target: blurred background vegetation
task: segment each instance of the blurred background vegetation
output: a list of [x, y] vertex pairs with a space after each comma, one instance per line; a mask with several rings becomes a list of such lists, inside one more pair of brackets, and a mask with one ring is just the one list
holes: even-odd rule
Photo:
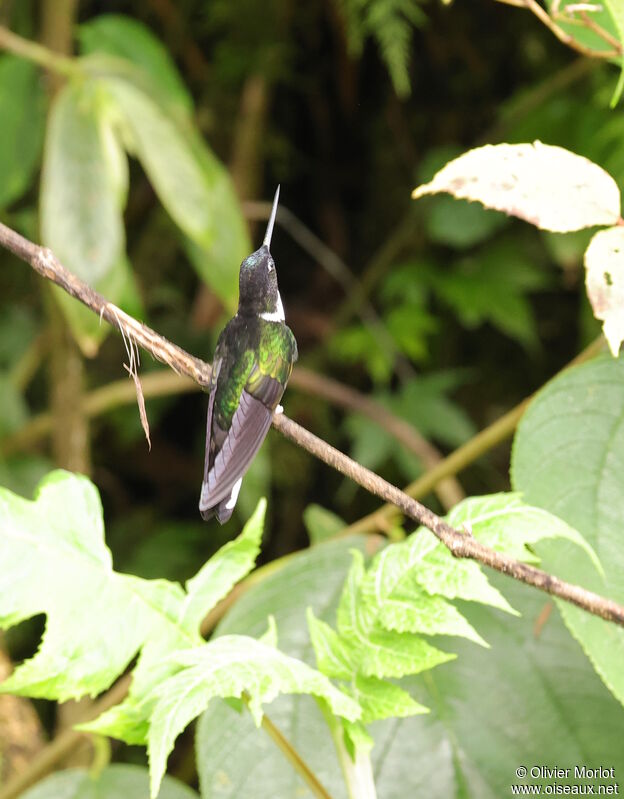
[[[189, 351], [210, 361], [219, 331], [236, 305], [238, 265], [261, 240], [268, 200], [279, 182], [284, 210], [272, 242], [288, 322], [299, 342], [300, 366], [348, 385], [378, 402], [418, 431], [444, 455], [538, 388], [599, 332], [585, 297], [582, 255], [592, 231], [558, 236], [442, 195], [413, 203], [409, 192], [459, 152], [484, 142], [543, 140], [588, 156], [624, 185], [624, 114], [608, 107], [619, 75], [612, 65], [580, 56], [560, 43], [528, 12], [491, 1], [443, 4], [400, 0], [309, 0], [305, 3], [247, 0], [0, 0], [0, 26], [65, 56], [84, 56], [78, 69], [64, 61], [37, 66], [0, 35], [0, 220], [54, 249], [60, 259], [113, 301]], [[53, 463], [90, 474], [103, 496], [108, 539], [118, 568], [148, 577], [188, 578], [223, 541], [237, 532], [262, 493], [270, 497], [265, 560], [304, 546], [313, 503], [353, 522], [378, 506], [373, 499], [272, 431], [243, 486], [236, 514], [225, 528], [202, 522], [196, 509], [203, 466], [206, 396], [181, 391], [155, 398], [145, 389], [152, 447], [148, 450], [134, 399], [120, 405], [106, 398], [88, 414], [84, 404], [94, 391], [126, 378], [123, 340], [63, 298], [6, 252], [0, 252], [0, 483], [27, 496]], [[283, 399], [287, 414], [398, 485], [414, 480], [423, 470], [422, 460], [369, 418], [324, 400], [313, 380], [307, 387], [294, 381]], [[466, 494], [508, 489], [508, 444], [503, 444], [460, 475]], [[10, 641], [14, 657], [26, 655], [37, 639], [21, 626]], [[141, 377], [164, 368], [143, 353]], [[437, 495], [425, 501], [440, 510]]]

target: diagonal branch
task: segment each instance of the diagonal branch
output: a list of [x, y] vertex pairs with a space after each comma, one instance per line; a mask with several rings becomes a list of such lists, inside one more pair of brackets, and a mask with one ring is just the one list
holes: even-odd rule
[[[423, 505], [282, 414], [273, 417], [273, 425], [288, 438], [330, 466], [356, 482], [365, 489], [397, 507], [408, 517], [430, 529], [455, 557], [469, 558], [511, 577], [578, 606], [597, 616], [624, 626], [624, 607], [579, 586], [565, 582], [543, 571], [488, 548], [468, 534], [455, 529]], [[120, 310], [63, 267], [50, 250], [37, 246], [0, 222], [0, 244], [30, 264], [39, 274], [60, 286], [116, 327], [123, 326], [126, 335], [176, 371], [187, 375], [202, 385], [206, 385], [210, 374], [209, 365], [189, 354]]]

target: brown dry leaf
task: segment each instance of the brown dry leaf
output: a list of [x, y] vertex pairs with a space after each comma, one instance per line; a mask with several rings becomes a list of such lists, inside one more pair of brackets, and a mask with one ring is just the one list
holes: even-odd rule
[[488, 145], [474, 149], [451, 161], [435, 175], [432, 181], [415, 189], [412, 198], [443, 192], [462, 198], [481, 202], [485, 207], [505, 212], [523, 219], [542, 229], [558, 232], [567, 232], [597, 225], [615, 225], [620, 217], [620, 192], [613, 178], [600, 167], [589, 160], [560, 147], [547, 145], [537, 141], [532, 144], [510, 144]]
[[603, 331], [613, 355], [617, 357], [621, 344], [624, 339], [624, 227], [618, 226], [596, 233], [591, 240], [585, 254], [586, 280], [587, 292], [596, 318], [603, 321]]

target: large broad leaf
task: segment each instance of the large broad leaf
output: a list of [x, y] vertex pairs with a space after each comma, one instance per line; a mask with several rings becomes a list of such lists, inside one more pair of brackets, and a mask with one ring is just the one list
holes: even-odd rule
[[[602, 357], [592, 362], [566, 371], [541, 390], [531, 404], [519, 426], [513, 447], [512, 478], [515, 488], [522, 491], [527, 501], [547, 509], [576, 527], [597, 553], [606, 573], [604, 581], [589, 565], [586, 557], [575, 547], [539, 545], [545, 569], [620, 602], [624, 603], [624, 491], [621, 486], [624, 469], [624, 361]], [[616, 697], [624, 704], [624, 630], [561, 601], [559, 607], [566, 623], [573, 634], [581, 643], [597, 671]]]
[[251, 249], [248, 234], [229, 175], [189, 122], [180, 121], [168, 106], [130, 80], [112, 75], [103, 79], [119, 113], [127, 146], [139, 159], [162, 203], [188, 239], [185, 243], [190, 260], [202, 278], [210, 285], [229, 308], [234, 308], [236, 304], [239, 265]]
[[170, 114], [145, 92], [130, 82], [118, 77], [111, 76], [104, 79], [107, 88], [123, 119], [123, 128], [127, 145], [140, 160], [161, 201], [179, 227], [199, 244], [209, 246], [213, 237], [212, 207], [214, 202], [206, 176], [200, 166], [184, 133]]
[[193, 107], [192, 99], [183, 81], [168, 50], [147, 26], [135, 19], [119, 14], [102, 14], [79, 26], [78, 35], [82, 53], [88, 55], [103, 53], [125, 59], [144, 71], [154, 88], [164, 93], [167, 97], [169, 102], [178, 107], [181, 113], [191, 115]]
[[[108, 766], [96, 775], [84, 769], [70, 769], [50, 775], [22, 795], [22, 799], [76, 799], [118, 799], [123, 796], [141, 799], [149, 795], [149, 775], [147, 769], [138, 765], [114, 764]], [[179, 781], [169, 777], [165, 777], [157, 799], [197, 799], [197, 793]]]
[[[94, 288], [106, 292], [107, 299], [121, 305], [128, 288], [129, 272], [125, 258], [125, 238], [122, 215], [127, 185], [127, 162], [107, 112], [106, 98], [98, 82], [86, 80], [80, 83], [69, 83], [57, 96], [52, 107], [45, 144], [41, 191], [41, 227], [43, 243], [51, 248], [57, 257], [67, 268]], [[74, 333], [86, 354], [92, 355], [108, 331], [108, 326], [102, 325], [76, 301], [58, 290], [57, 295]]]
[[617, 357], [621, 344], [624, 339], [624, 227], [613, 227], [595, 234], [585, 252], [586, 283], [587, 291], [595, 316], [603, 322], [603, 330], [613, 355]]
[[470, 151], [450, 162], [434, 176], [432, 181], [415, 189], [412, 198], [444, 192], [457, 197], [481, 202], [485, 207], [502, 211], [525, 220], [545, 230], [565, 232], [598, 225], [615, 225], [620, 216], [620, 192], [613, 178], [596, 164], [565, 149], [536, 141], [532, 144], [509, 144], [487, 145]]
[[38, 163], [43, 139], [45, 116], [45, 96], [38, 69], [35, 65], [23, 59], [9, 55], [3, 55], [0, 59], [0, 118], [3, 122], [0, 126], [0, 208], [4, 208], [17, 199], [28, 189]]
[[[491, 580], [523, 614], [518, 618], [475, 603], [462, 603], [461, 612], [490, 644], [489, 650], [455, 638], [452, 645], [459, 658], [421, 676], [402, 680], [399, 686], [432, 711], [428, 714], [376, 722], [369, 728], [375, 742], [371, 753], [378, 796], [385, 799], [425, 796], [435, 799], [495, 799], [508, 795], [518, 765], [551, 764], [562, 766], [609, 764], [617, 773], [624, 768], [624, 760], [618, 731], [624, 722], [622, 710], [606, 690], [562, 624], [553, 614], [539, 633], [534, 631], [534, 621], [544, 607], [544, 595], [494, 574]], [[281, 570], [250, 589], [225, 617], [219, 629], [225, 633], [260, 634], [268, 612], [274, 612], [280, 631], [280, 646], [291, 655], [308, 660], [314, 656], [305, 633], [305, 609], [312, 605], [316, 618], [333, 623], [340, 586], [348, 571], [354, 540], [327, 542], [295, 556]], [[197, 736], [197, 759], [202, 797], [226, 799], [272, 799], [277, 796], [312, 796], [292, 771], [284, 768], [283, 755], [255, 732], [251, 719], [219, 701], [201, 719]], [[309, 698], [283, 697], [271, 707], [271, 718], [296, 747], [334, 799], [346, 799], [346, 788], [321, 715]]]

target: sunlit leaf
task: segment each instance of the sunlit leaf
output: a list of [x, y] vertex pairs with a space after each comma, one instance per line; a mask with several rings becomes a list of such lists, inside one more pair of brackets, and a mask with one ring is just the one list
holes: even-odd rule
[[614, 225], [620, 217], [620, 192], [613, 178], [598, 166], [587, 159], [563, 149], [536, 141], [532, 144], [510, 144], [488, 145], [474, 149], [447, 164], [430, 182], [415, 189], [412, 198], [444, 192], [457, 197], [481, 202], [485, 207], [502, 211], [525, 220], [545, 230], [564, 232], [597, 225]]
[[152, 792], [153, 796], [165, 771], [167, 757], [178, 734], [196, 717], [206, 710], [211, 699], [217, 697], [249, 697], [249, 707], [257, 725], [261, 723], [264, 704], [273, 701], [280, 693], [309, 694], [324, 699], [333, 713], [354, 721], [360, 716], [360, 710], [357, 704], [335, 688], [325, 676], [300, 661], [286, 655], [269, 645], [245, 636], [228, 635], [220, 637], [208, 644], [181, 652], [175, 656], [175, 663], [182, 668], [178, 673], [164, 681], [154, 691], [156, 702], [150, 726], [149, 741]]

